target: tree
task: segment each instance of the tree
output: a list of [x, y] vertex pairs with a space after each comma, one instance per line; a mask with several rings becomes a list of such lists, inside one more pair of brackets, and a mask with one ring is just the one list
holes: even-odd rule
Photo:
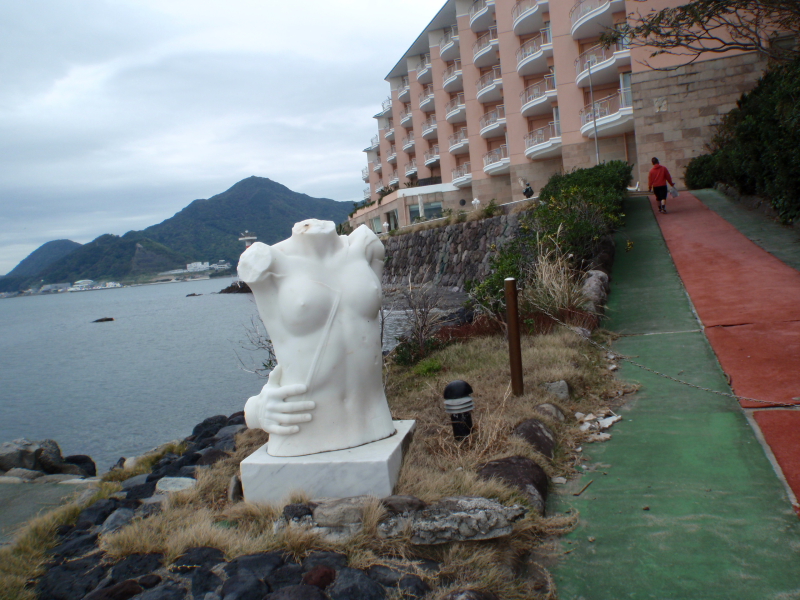
[[[783, 62], [800, 56], [800, 49], [795, 39], [800, 27], [800, 0], [693, 0], [680, 6], [651, 11], [645, 15], [638, 12], [629, 16], [628, 22], [603, 34], [600, 41], [607, 47], [617, 43], [624, 43], [637, 47], [647, 47], [652, 49], [651, 58], [665, 54], [686, 58], [684, 64], [692, 63], [705, 53], [723, 53], [733, 50], [758, 52], [772, 59]], [[635, 0], [642, 3], [648, 0]]]

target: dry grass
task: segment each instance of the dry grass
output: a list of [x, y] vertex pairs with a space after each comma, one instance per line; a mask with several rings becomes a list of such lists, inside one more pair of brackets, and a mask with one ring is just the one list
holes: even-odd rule
[[[475, 495], [494, 498], [504, 503], [527, 503], [520, 493], [498, 482], [479, 480], [475, 472], [487, 460], [519, 454], [538, 462], [550, 476], [573, 474], [578, 455], [575, 450], [585, 436], [567, 423], [549, 422], [560, 443], [554, 460], [544, 457], [510, 434], [517, 423], [534, 415], [532, 408], [546, 400], [561, 405], [567, 414], [579, 410], [589, 413], [617, 394], [618, 383], [610, 377], [601, 357], [573, 332], [561, 331], [547, 336], [526, 337], [523, 342], [526, 392], [521, 398], [510, 395], [507, 344], [500, 336], [477, 338], [450, 346], [432, 355], [442, 364], [442, 371], [426, 378], [414, 374], [412, 368], [391, 366], [387, 391], [394, 419], [416, 419], [418, 428], [402, 469], [396, 493], [416, 495], [429, 503], [449, 495]], [[547, 572], [535, 579], [517, 576], [531, 551], [550, 536], [567, 532], [576, 523], [577, 515], [541, 517], [532, 512], [515, 525], [514, 534], [501, 540], [428, 547], [413, 546], [408, 539], [381, 540], [374, 534], [384, 511], [376, 498], [365, 512], [363, 532], [345, 542], [333, 543], [302, 527], [291, 526], [276, 531], [272, 528], [285, 503], [309, 500], [296, 494], [275, 505], [228, 504], [226, 490], [231, 477], [237, 472], [239, 462], [268, 439], [263, 432], [245, 431], [237, 437], [237, 454], [200, 473], [195, 489], [173, 495], [163, 513], [135, 523], [101, 540], [101, 548], [117, 559], [135, 552], [163, 552], [169, 562], [191, 547], [205, 545], [221, 548], [229, 559], [242, 554], [282, 549], [301, 559], [315, 549], [344, 552], [353, 567], [360, 568], [393, 560], [433, 559], [442, 563], [442, 573], [436, 577], [419, 572], [436, 590], [430, 598], [441, 598], [448, 590], [466, 586], [493, 591], [505, 600], [551, 598], [552, 586], [547, 581]], [[466, 379], [474, 389], [476, 429], [470, 439], [456, 444], [442, 405], [442, 389], [453, 379]], [[538, 384], [564, 379], [575, 389], [575, 401], [557, 403]]]
[[119, 482], [124, 481], [134, 476], [151, 472], [153, 466], [167, 454], [172, 453], [180, 455], [184, 453], [187, 445], [181, 441], [174, 441], [163, 445], [148, 453], [138, 458], [132, 468], [124, 469], [115, 469], [105, 473], [102, 477], [102, 481], [113, 482]]

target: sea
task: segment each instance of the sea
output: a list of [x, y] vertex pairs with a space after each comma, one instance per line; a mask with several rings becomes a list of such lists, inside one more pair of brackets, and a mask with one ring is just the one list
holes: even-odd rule
[[[161, 444], [190, 435], [194, 425], [210, 416], [242, 411], [247, 398], [258, 393], [266, 380], [251, 371], [266, 358], [263, 352], [253, 350], [247, 335], [259, 317], [251, 294], [217, 294], [232, 282], [228, 278], [24, 297], [0, 300], [0, 443], [20, 438], [31, 440], [53, 439], [58, 442], [64, 455], [85, 454], [94, 458], [100, 472], [106, 471], [121, 457], [137, 456]], [[396, 318], [387, 322], [384, 347], [390, 347], [403, 324]], [[92, 322], [107, 317], [115, 319], [109, 322]]]

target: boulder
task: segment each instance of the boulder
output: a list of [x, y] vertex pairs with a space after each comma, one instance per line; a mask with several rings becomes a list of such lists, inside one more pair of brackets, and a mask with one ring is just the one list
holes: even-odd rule
[[407, 528], [411, 530], [411, 543], [421, 545], [431, 545], [451, 542], [492, 539], [508, 535], [512, 532], [514, 522], [523, 517], [526, 511], [520, 506], [507, 507], [493, 500], [479, 497], [449, 497], [429, 506], [425, 509], [408, 515], [394, 515], [381, 522], [378, 528], [380, 536], [386, 538], [403, 536]]
[[111, 533], [120, 529], [132, 521], [135, 515], [134, 510], [127, 508], [118, 508], [105, 520], [99, 532], [101, 535]]
[[362, 522], [364, 508], [370, 500], [370, 496], [357, 496], [353, 497], [336, 499], [320, 499], [312, 501], [313, 507], [313, 520], [318, 526], [325, 527], [340, 527], [360, 523]]
[[565, 413], [556, 405], [549, 403], [545, 403], [537, 406], [533, 409], [536, 413], [549, 418], [555, 421], [564, 422], [566, 419]]
[[515, 435], [522, 438], [532, 446], [536, 450], [549, 458], [553, 458], [556, 441], [555, 436], [550, 428], [541, 421], [537, 419], [529, 419], [519, 424], [514, 430]]
[[[132, 554], [126, 557], [111, 568], [111, 577], [114, 582], [122, 581], [128, 579], [137, 579], [149, 574], [161, 568], [164, 556], [158, 553], [150, 553], [148, 554]], [[146, 585], [140, 581], [143, 586], [148, 588], [156, 586], [158, 582], [152, 585]]]
[[[88, 455], [72, 455], [64, 458], [64, 463], [77, 466], [80, 470], [82, 475], [88, 477], [95, 477], [97, 473], [96, 466], [93, 460]], [[65, 472], [62, 466], [62, 472]]]
[[240, 556], [232, 560], [224, 566], [224, 571], [228, 577], [232, 577], [241, 570], [248, 571], [252, 573], [256, 578], [262, 580], [268, 577], [285, 562], [285, 556], [283, 552], [274, 551]]
[[187, 572], [200, 567], [212, 568], [218, 564], [224, 562], [224, 554], [220, 549], [209, 547], [196, 547], [189, 550], [175, 560], [173, 564], [170, 568], [170, 571], [180, 573]]
[[148, 474], [143, 472], [142, 474], [131, 477], [123, 481], [121, 485], [123, 490], [129, 490], [137, 486], [147, 483]]
[[328, 596], [322, 592], [320, 588], [312, 585], [301, 584], [301, 585], [288, 586], [266, 596], [264, 600], [328, 600]]
[[320, 551], [316, 551], [309, 554], [302, 562], [303, 569], [307, 572], [318, 566], [326, 566], [336, 570], [340, 569], [347, 566], [348, 562], [347, 556], [336, 552]]
[[541, 384], [546, 391], [554, 396], [561, 401], [568, 401], [570, 398], [570, 388], [568, 384], [565, 380]]
[[296, 503], [284, 506], [282, 513], [284, 517], [287, 521], [294, 520], [299, 520], [306, 516], [310, 516], [314, 513], [309, 505], [301, 503]]
[[46, 475], [43, 475], [33, 480], [33, 483], [39, 484], [42, 483], [60, 483], [66, 481], [70, 481], [75, 479], [75, 476], [70, 474], [50, 474]]
[[101, 499], [83, 510], [79, 515], [76, 522], [80, 524], [88, 522], [89, 526], [100, 525], [118, 508], [118, 502], [111, 499]]
[[100, 563], [101, 556], [95, 555], [65, 562], [51, 567], [38, 581], [36, 585], [36, 597], [49, 600], [82, 600], [90, 591], [94, 590], [105, 575], [107, 569]]
[[35, 442], [43, 449], [37, 460], [37, 469], [49, 474], [57, 474], [62, 473], [61, 468], [64, 463], [64, 460], [58, 443], [50, 439]]
[[191, 581], [192, 599], [202, 600], [207, 593], [219, 590], [223, 583], [221, 578], [207, 567], [200, 567], [192, 572]]
[[302, 583], [303, 570], [302, 565], [290, 562], [284, 564], [273, 571], [266, 579], [272, 590], [276, 590], [293, 585], [298, 585]]
[[149, 574], [143, 576], [138, 579], [138, 583], [145, 589], [150, 589], [158, 585], [162, 580], [161, 576], [154, 574]]
[[163, 477], [156, 482], [155, 491], [156, 493], [167, 494], [187, 490], [193, 488], [196, 484], [196, 480], [191, 478], [183, 477]]
[[198, 424], [193, 428], [192, 435], [195, 440], [206, 438], [210, 438], [216, 435], [219, 431], [221, 429], [227, 425], [228, 417], [224, 415], [217, 415], [208, 418]]
[[98, 538], [97, 534], [93, 534], [87, 533], [83, 530], [77, 530], [65, 538], [64, 542], [51, 550], [49, 553], [58, 558], [70, 558], [83, 555], [94, 549]]
[[240, 569], [236, 574], [226, 580], [222, 586], [221, 593], [224, 600], [263, 600], [266, 594], [270, 591], [266, 583], [257, 578], [251, 571]]
[[428, 505], [425, 502], [413, 496], [407, 495], [393, 495], [381, 499], [381, 503], [389, 514], [402, 514], [422, 510]]
[[211, 448], [203, 453], [196, 463], [197, 466], [210, 466], [221, 460], [229, 457], [229, 454], [225, 451], [215, 448]]
[[423, 580], [415, 575], [409, 574], [402, 577], [398, 583], [397, 586], [401, 593], [402, 597], [411, 600], [420, 600], [426, 596], [431, 590], [430, 586]]
[[16, 477], [0, 476], [0, 484], [21, 484], [26, 482], [26, 480]]
[[536, 462], [521, 456], [514, 456], [491, 461], [482, 466], [478, 471], [478, 475], [484, 479], [496, 478], [521, 491], [539, 514], [544, 514], [548, 488], [548, 479], [544, 470]]
[[302, 577], [302, 583], [306, 585], [311, 585], [324, 590], [326, 588], [336, 579], [336, 571], [334, 568], [324, 565], [317, 565], [310, 570], [304, 573]]
[[139, 500], [148, 498], [154, 495], [157, 482], [148, 482], [146, 483], [132, 486], [127, 491], [127, 500]]
[[383, 587], [360, 570], [345, 567], [338, 571], [336, 579], [332, 585], [326, 590], [332, 600], [382, 600], [386, 598], [387, 592]]
[[4, 471], [8, 471], [15, 468], [34, 470], [38, 459], [42, 452], [42, 448], [36, 444], [24, 438], [20, 438], [11, 442], [6, 442], [0, 445], [0, 470]]
[[43, 476], [43, 473], [40, 471], [22, 468], [13, 468], [8, 471], [5, 475], [7, 477], [14, 477], [22, 479], [26, 481], [32, 481]]
[[98, 589], [85, 596], [83, 600], [128, 600], [143, 591], [143, 587], [139, 583], [134, 580], [126, 580], [102, 589]]
[[169, 581], [163, 584], [148, 590], [141, 594], [136, 600], [185, 600], [187, 591], [185, 587], [175, 582]]

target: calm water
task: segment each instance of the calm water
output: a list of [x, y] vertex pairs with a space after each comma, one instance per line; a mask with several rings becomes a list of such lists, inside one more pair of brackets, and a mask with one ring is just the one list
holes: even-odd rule
[[[247, 344], [246, 330], [257, 311], [251, 295], [215, 295], [231, 282], [227, 278], [201, 281], [2, 300], [0, 304], [0, 443], [21, 437], [36, 440], [48, 438], [58, 440], [64, 454], [89, 454], [102, 472], [109, 468], [120, 456], [135, 456], [160, 444], [189, 435], [193, 426], [208, 416], [241, 411], [247, 398], [259, 392], [265, 381], [243, 370], [237, 354], [249, 365], [260, 356], [243, 349]], [[402, 327], [401, 315], [387, 321], [387, 333]], [[115, 322], [91, 323], [100, 317], [113, 317]], [[198, 297], [185, 297], [191, 293], [204, 294]]]

